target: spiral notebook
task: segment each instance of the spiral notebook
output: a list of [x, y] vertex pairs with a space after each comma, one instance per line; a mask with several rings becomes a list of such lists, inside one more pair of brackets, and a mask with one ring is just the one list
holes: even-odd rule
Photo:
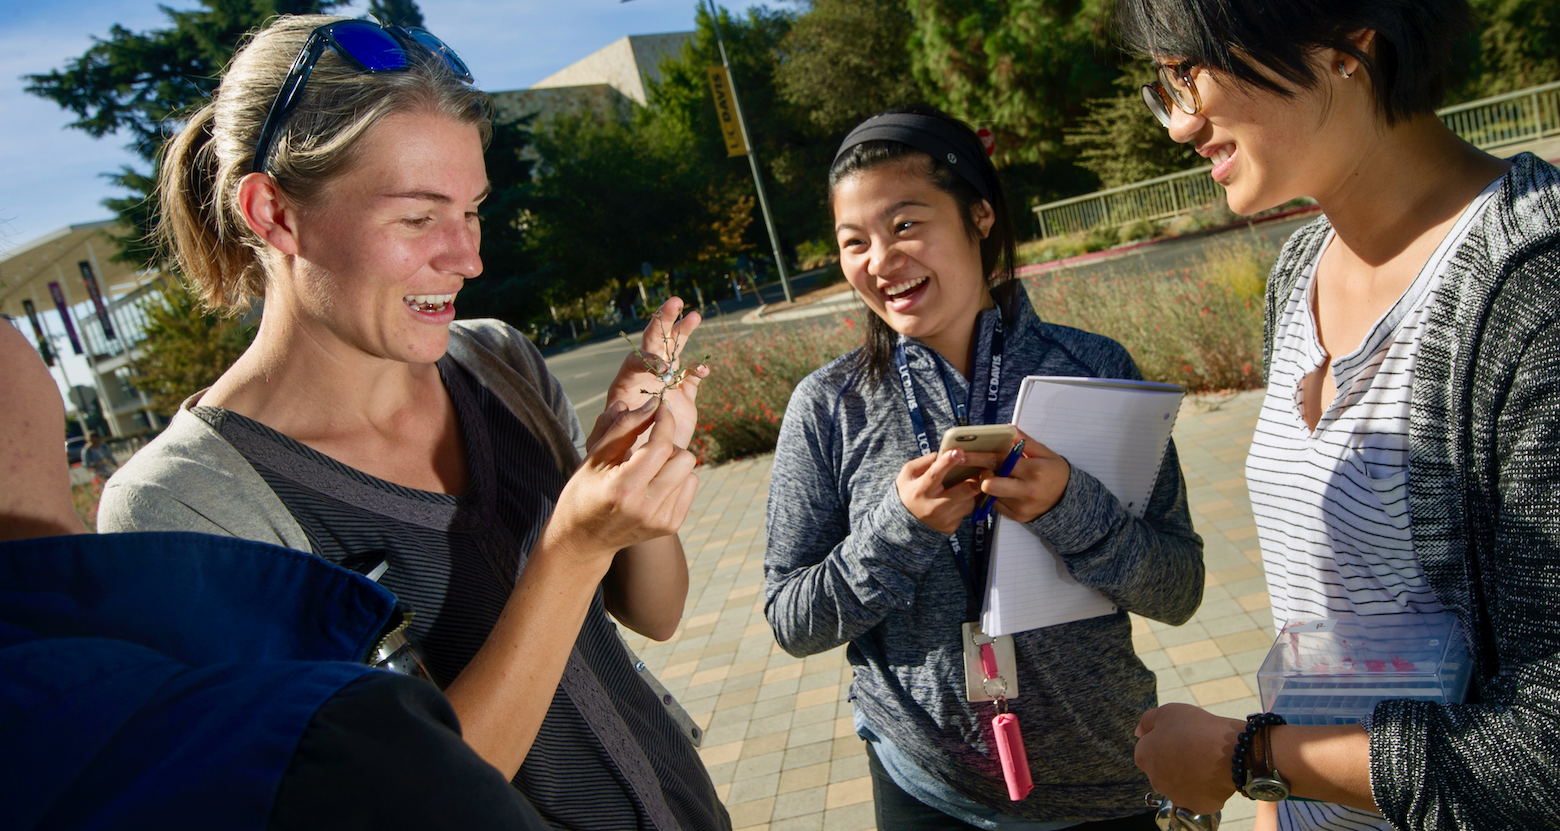
[[[1015, 406], [1014, 422], [1023, 432], [1099, 480], [1136, 518], [1143, 515], [1165, 453], [1184, 392], [1176, 385], [1114, 379], [1044, 376], [1029, 376], [1023, 381]], [[1042, 540], [1021, 523], [999, 516], [994, 529], [981, 624], [987, 635], [1010, 634], [1113, 613], [1116, 606], [1100, 592], [1077, 582]]]

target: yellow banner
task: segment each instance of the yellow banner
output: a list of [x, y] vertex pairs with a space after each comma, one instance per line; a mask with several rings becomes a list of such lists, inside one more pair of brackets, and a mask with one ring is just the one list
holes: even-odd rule
[[729, 77], [724, 67], [717, 66], [708, 68], [708, 73], [719, 123], [728, 152], [728, 157], [738, 157], [747, 155], [747, 149], [737, 117]]

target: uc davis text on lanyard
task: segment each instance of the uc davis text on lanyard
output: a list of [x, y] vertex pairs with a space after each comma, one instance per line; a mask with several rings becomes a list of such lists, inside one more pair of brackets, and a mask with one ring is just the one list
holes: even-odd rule
[[[967, 621], [977, 620], [979, 615], [979, 593], [984, 587], [987, 541], [990, 518], [974, 524], [974, 563], [981, 571], [979, 584], [955, 532], [946, 539], [967, 588]], [[933, 452], [923, 411], [918, 402], [902, 339], [895, 344], [894, 357], [909, 415], [920, 452], [924, 456]], [[999, 407], [1001, 369], [1006, 337], [999, 305], [992, 337], [982, 424], [989, 424], [995, 421]], [[974, 378], [970, 378], [964, 403], [957, 400], [944, 368], [936, 364], [958, 426], [968, 426], [970, 406], [975, 387]]]

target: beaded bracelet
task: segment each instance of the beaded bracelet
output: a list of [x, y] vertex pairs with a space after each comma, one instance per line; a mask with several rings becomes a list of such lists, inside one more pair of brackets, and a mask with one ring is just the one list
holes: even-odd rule
[[1247, 776], [1246, 766], [1247, 756], [1251, 753], [1254, 740], [1261, 728], [1285, 724], [1284, 718], [1276, 713], [1256, 713], [1248, 716], [1245, 730], [1238, 735], [1232, 761], [1232, 779], [1236, 790], [1248, 799], [1252, 799], [1245, 791]]

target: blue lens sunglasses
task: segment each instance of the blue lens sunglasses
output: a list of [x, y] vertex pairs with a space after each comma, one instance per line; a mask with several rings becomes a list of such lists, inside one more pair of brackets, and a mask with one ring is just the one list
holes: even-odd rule
[[295, 60], [272, 105], [256, 142], [252, 172], [265, 173], [278, 131], [301, 99], [301, 91], [327, 46], [362, 72], [369, 74], [406, 71], [410, 64], [408, 50], [415, 47], [424, 48], [441, 57], [458, 78], [469, 84], [474, 80], [465, 64], [447, 44], [426, 30], [414, 27], [386, 26], [367, 20], [348, 20], [331, 23], [314, 29]]

